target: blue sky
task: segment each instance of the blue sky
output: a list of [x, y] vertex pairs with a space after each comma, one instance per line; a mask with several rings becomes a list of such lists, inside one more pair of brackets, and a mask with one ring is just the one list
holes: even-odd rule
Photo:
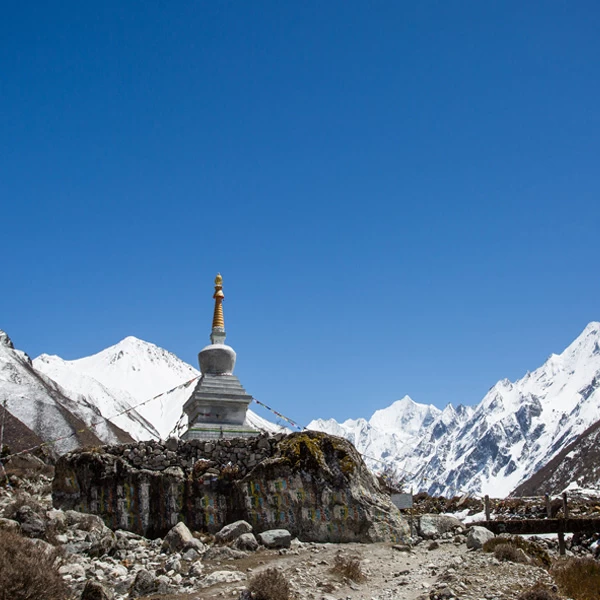
[[44, 352], [70, 358], [90, 355], [131, 334], [165, 347], [193, 365], [210, 332], [213, 275], [223, 273], [228, 340], [238, 353], [237, 373], [250, 394], [304, 424], [315, 417], [365, 417], [405, 395], [437, 405], [477, 402], [499, 378], [518, 378], [572, 341], [590, 320], [599, 320], [600, 124], [599, 98], [600, 8], [596, 2], [111, 2], [5, 5], [0, 27], [0, 183], [3, 288], [0, 297], [0, 326], [32, 357]]

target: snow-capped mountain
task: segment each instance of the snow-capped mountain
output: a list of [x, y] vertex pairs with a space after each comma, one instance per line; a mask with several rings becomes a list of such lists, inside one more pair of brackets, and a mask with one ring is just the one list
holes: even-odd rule
[[[6, 407], [8, 412], [41, 439], [46, 441], [61, 438], [53, 447], [57, 452], [62, 453], [82, 445], [99, 445], [103, 443], [115, 443], [132, 441], [131, 437], [124, 431], [103, 417], [95, 405], [82, 398], [72, 399], [61, 386], [33, 368], [30, 358], [23, 352], [14, 348], [11, 340], [5, 332], [0, 332], [0, 404]], [[86, 427], [93, 423], [97, 425], [91, 430]]]
[[376, 411], [368, 421], [363, 418], [348, 420], [340, 424], [333, 419], [325, 420], [317, 419], [308, 424], [307, 429], [327, 432], [348, 439], [360, 451], [371, 468], [377, 470], [392, 459], [397, 465], [402, 462], [402, 467], [406, 469], [414, 447], [418, 444], [420, 436], [438, 420], [443, 411], [432, 405], [425, 405], [414, 402], [408, 395], [388, 407]]
[[[416, 491], [425, 490], [432, 494], [485, 493], [495, 496], [505, 496], [556, 456], [580, 434], [600, 418], [600, 323], [589, 324], [578, 338], [559, 355], [552, 355], [542, 366], [516, 382], [500, 380], [475, 407], [447, 405], [444, 410], [416, 403], [408, 396], [373, 414], [369, 420], [363, 418], [337, 423], [334, 419], [313, 421], [308, 427], [348, 438], [356, 446], [373, 469], [393, 471]], [[44, 440], [72, 433], [84, 424], [99, 422], [94, 434], [89, 432], [67, 439], [58, 446], [60, 453], [82, 444], [123, 441], [130, 436], [140, 439], [181, 433], [187, 424], [181, 410], [201, 373], [171, 353], [132, 336], [90, 357], [67, 361], [55, 356], [41, 355], [32, 363], [26, 354], [13, 348], [7, 335], [0, 331], [0, 402], [6, 398], [8, 412]], [[263, 430], [278, 431], [282, 429], [248, 410], [247, 422]]]
[[[344, 436], [352, 441], [374, 467], [385, 464], [404, 472], [408, 484], [433, 494], [486, 493], [496, 496], [504, 496], [550, 460], [600, 417], [600, 323], [592, 322], [561, 355], [551, 355], [544, 365], [514, 383], [504, 379], [494, 385], [478, 405], [473, 408], [447, 406], [441, 413], [424, 406], [417, 410], [405, 399], [374, 415], [367, 423], [363, 418], [339, 424], [334, 421], [313, 421], [308, 427]], [[415, 414], [429, 414], [423, 419], [420, 430]], [[392, 423], [399, 423], [397, 431]]]
[[[117, 344], [89, 357], [68, 361], [56, 356], [41, 355], [33, 361], [33, 367], [49, 376], [74, 395], [84, 395], [105, 411], [107, 417], [122, 411], [121, 407], [141, 405], [128, 416], [124, 415], [117, 422], [137, 439], [166, 438], [173, 430], [181, 416], [181, 407], [189, 396], [189, 388], [174, 388], [199, 376], [199, 372], [173, 354], [151, 343], [129, 336]], [[153, 399], [157, 394], [162, 394], [159, 398]]]
[[160, 434], [153, 425], [132, 407], [139, 402], [126, 391], [110, 389], [92, 377], [82, 372], [78, 371], [72, 361], [66, 361], [57, 356], [52, 356], [44, 354], [35, 359], [33, 363], [34, 368], [60, 384], [69, 397], [93, 404], [103, 416], [109, 419], [123, 429], [127, 431], [136, 439], [160, 439]]
[[[56, 381], [74, 397], [84, 397], [102, 409], [102, 414], [109, 417], [122, 411], [122, 407], [137, 407], [130, 414], [121, 416], [115, 422], [137, 439], [164, 438], [182, 433], [187, 425], [186, 417], [182, 413], [183, 404], [187, 401], [200, 372], [171, 353], [151, 343], [129, 336], [117, 344], [89, 357], [68, 361], [55, 356], [41, 355], [33, 361], [34, 367]], [[248, 410], [247, 423], [262, 430], [277, 431], [282, 429]]]

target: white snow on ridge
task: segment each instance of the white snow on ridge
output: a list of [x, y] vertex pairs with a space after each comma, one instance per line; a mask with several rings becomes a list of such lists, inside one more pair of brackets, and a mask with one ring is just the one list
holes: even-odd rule
[[75, 370], [90, 376], [110, 388], [124, 390], [140, 402], [170, 389], [200, 375], [199, 371], [186, 363], [170, 352], [155, 345], [132, 336], [128, 336], [119, 343], [91, 356], [69, 361]]
[[[34, 360], [34, 366], [55, 379], [66, 389], [74, 393], [87, 395], [101, 406], [122, 404], [137, 407], [128, 423], [124, 423], [123, 427], [138, 439], [166, 438], [173, 432], [181, 418], [182, 408], [191, 391], [189, 387], [176, 387], [198, 377], [201, 373], [171, 353], [151, 343], [129, 336], [117, 344], [89, 357], [69, 361], [43, 355]], [[163, 394], [158, 398], [154, 398], [157, 394]]]
[[34, 368], [56, 382], [60, 382], [61, 387], [66, 395], [77, 400], [82, 403], [88, 403], [96, 407], [99, 413], [113, 422], [122, 429], [128, 432], [136, 439], [157, 439], [160, 435], [153, 425], [132, 408], [138, 401], [124, 390], [111, 390], [90, 376], [78, 371], [71, 362], [65, 361], [57, 356], [41, 355], [33, 361]]

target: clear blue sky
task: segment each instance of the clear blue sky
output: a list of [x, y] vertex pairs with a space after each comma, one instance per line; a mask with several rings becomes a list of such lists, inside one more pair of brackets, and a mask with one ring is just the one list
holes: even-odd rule
[[237, 373], [250, 394], [304, 424], [314, 417], [365, 417], [406, 394], [423, 403], [476, 403], [500, 377], [516, 378], [540, 365], [551, 352], [560, 352], [592, 320], [600, 320], [600, 5], [596, 2], [70, 2], [5, 4], [0, 22], [0, 186], [2, 255], [0, 326], [32, 357], [44, 352], [71, 358], [90, 355], [131, 334], [165, 347], [193, 365], [210, 332], [213, 275], [223, 273], [228, 341], [238, 352]]

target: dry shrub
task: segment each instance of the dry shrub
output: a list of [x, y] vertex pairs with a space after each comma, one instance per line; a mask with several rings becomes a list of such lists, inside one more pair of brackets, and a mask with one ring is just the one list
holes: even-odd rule
[[240, 467], [236, 464], [229, 463], [223, 466], [220, 471], [220, 478], [227, 480], [234, 480], [239, 479], [240, 475]]
[[289, 600], [291, 597], [291, 589], [289, 583], [281, 572], [274, 568], [269, 568], [254, 576], [250, 581], [248, 585], [248, 590], [252, 593], [254, 600]]
[[519, 536], [498, 536], [485, 542], [483, 546], [483, 551], [494, 553], [497, 546], [509, 544], [516, 548], [523, 550], [527, 556], [531, 558], [535, 564], [547, 568], [551, 567], [551, 560], [547, 551], [538, 545]]
[[559, 596], [558, 596], [551, 590], [544, 585], [539, 583], [533, 587], [519, 596], [517, 600], [560, 600]]
[[337, 554], [334, 559], [334, 564], [330, 571], [337, 575], [351, 580], [355, 582], [360, 582], [366, 579], [361, 567], [360, 560], [356, 557], [347, 557], [340, 554]]
[[564, 560], [557, 561], [552, 568], [551, 572], [562, 593], [567, 596], [576, 600], [597, 600], [600, 596], [600, 563], [591, 557], [585, 557], [583, 558], [571, 558]]
[[528, 561], [527, 556], [522, 549], [519, 548], [515, 545], [509, 542], [496, 545], [494, 551], [494, 555], [498, 560], [519, 563], [527, 563]]
[[58, 571], [56, 563], [57, 552], [48, 552], [42, 547], [14, 532], [0, 530], [0, 600], [65, 600], [70, 597], [69, 591]]

